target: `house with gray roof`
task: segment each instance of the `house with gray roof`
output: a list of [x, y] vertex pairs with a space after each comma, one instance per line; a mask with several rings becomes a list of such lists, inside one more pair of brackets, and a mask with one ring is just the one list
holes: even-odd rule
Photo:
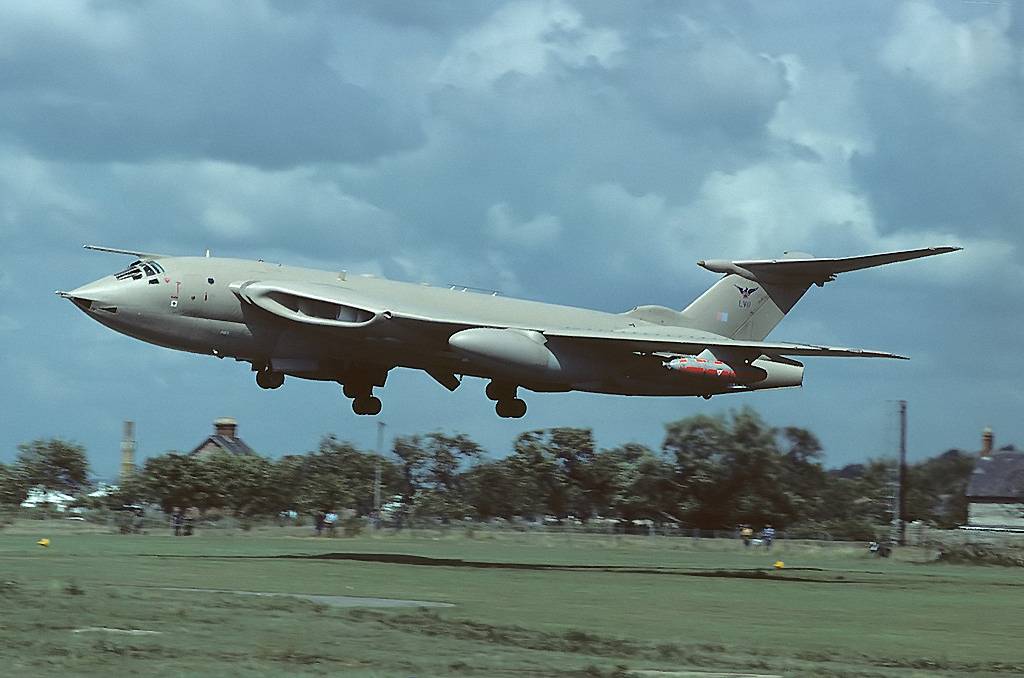
[[250, 446], [237, 436], [238, 425], [236, 420], [232, 418], [219, 418], [214, 421], [214, 433], [210, 435], [188, 454], [201, 457], [220, 452], [236, 455], [255, 455], [256, 453]]
[[1024, 454], [1011, 446], [995, 452], [992, 447], [993, 436], [989, 428], [983, 433], [983, 445], [968, 484], [966, 492], [968, 503], [968, 529], [982, 529], [1024, 531]]

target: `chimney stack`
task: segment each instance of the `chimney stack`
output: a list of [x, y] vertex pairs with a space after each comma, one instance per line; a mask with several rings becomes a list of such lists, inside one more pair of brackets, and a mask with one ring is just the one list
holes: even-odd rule
[[991, 427], [986, 427], [982, 433], [982, 448], [980, 454], [981, 457], [986, 457], [990, 456], [993, 448], [994, 436]]
[[217, 418], [214, 422], [215, 435], [223, 436], [226, 438], [232, 439], [237, 437], [237, 422], [234, 418]]
[[124, 421], [123, 430], [123, 435], [121, 445], [121, 454], [120, 477], [119, 481], [122, 485], [130, 479], [135, 473], [134, 452], [135, 454], [135, 440], [134, 435], [135, 429], [135, 425], [133, 421]]

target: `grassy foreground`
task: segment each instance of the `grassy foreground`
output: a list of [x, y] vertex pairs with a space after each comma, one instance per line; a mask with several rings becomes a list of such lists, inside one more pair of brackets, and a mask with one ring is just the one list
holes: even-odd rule
[[[863, 548], [780, 543], [773, 552], [745, 551], [735, 541], [664, 538], [506, 534], [412, 534], [316, 539], [299, 529], [270, 529], [251, 532], [205, 531], [185, 539], [159, 534], [120, 536], [68, 524], [24, 521], [0, 533], [0, 672], [9, 675], [119, 675], [574, 676], [811, 675], [819, 676], [1014, 675], [1024, 674], [1024, 580], [1021, 569], [934, 564], [923, 551], [907, 550], [888, 560], [872, 559]], [[394, 598], [453, 603], [454, 608], [345, 609], [300, 599], [175, 590], [171, 587]], [[52, 539], [48, 549], [34, 543], [43, 536]], [[776, 558], [786, 562], [782, 571], [771, 567]]]

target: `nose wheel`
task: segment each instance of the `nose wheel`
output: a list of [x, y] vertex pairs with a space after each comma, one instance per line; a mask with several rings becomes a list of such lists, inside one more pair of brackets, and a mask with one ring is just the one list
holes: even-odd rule
[[282, 373], [273, 371], [269, 369], [266, 369], [256, 372], [256, 381], [257, 385], [264, 389], [277, 389], [283, 385], [286, 376]]

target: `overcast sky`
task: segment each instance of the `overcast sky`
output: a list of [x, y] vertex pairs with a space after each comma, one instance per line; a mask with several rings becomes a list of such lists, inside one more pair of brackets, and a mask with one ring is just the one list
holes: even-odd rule
[[[327, 432], [373, 449], [378, 418], [390, 436], [436, 430], [466, 433], [500, 457], [520, 431], [560, 425], [592, 427], [602, 448], [633, 440], [659, 447], [666, 421], [751, 405], [774, 426], [806, 426], [823, 439], [829, 466], [894, 452], [894, 400], [909, 400], [912, 460], [953, 448], [978, 449], [981, 428], [992, 425], [998, 444], [1024, 443], [1021, 223], [1024, 203], [1024, 5], [999, 1], [823, 2], [461, 2], [25, 1], [0, 4], [0, 368], [0, 460], [13, 460], [18, 442], [59, 435], [85, 444], [96, 474], [115, 474], [122, 419], [136, 420], [140, 457], [197, 446], [217, 416], [236, 416], [243, 439], [267, 455], [310, 451]], [[177, 254], [213, 254], [386, 275], [395, 279], [472, 285], [518, 296], [618, 312], [644, 302], [682, 308], [717, 278], [694, 265], [697, 259], [771, 257], [792, 249], [833, 257], [933, 245], [961, 245], [960, 253], [850, 274], [806, 297], [770, 338], [888, 350], [913, 356], [910, 362], [808, 357], [804, 388], [705, 400], [527, 393], [530, 411], [522, 421], [497, 419], [478, 379], [449, 394], [423, 373], [392, 371], [379, 418], [355, 416], [337, 385], [291, 379], [277, 392], [259, 390], [245, 364], [165, 350], [110, 332], [55, 295], [123, 267], [128, 258], [82, 251], [84, 242]]]

